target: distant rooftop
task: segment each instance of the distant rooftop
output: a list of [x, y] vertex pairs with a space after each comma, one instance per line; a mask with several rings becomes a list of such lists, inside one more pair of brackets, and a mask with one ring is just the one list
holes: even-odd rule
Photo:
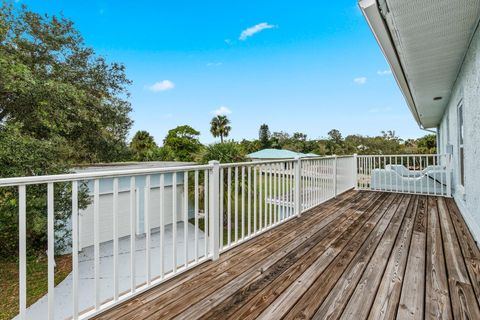
[[309, 153], [307, 154], [281, 149], [264, 149], [262, 150], [248, 154], [247, 157], [251, 159], [262, 159], [266, 160], [271, 159], [292, 159], [298, 157], [303, 158], [310, 157], [314, 157], [319, 156], [313, 153]]

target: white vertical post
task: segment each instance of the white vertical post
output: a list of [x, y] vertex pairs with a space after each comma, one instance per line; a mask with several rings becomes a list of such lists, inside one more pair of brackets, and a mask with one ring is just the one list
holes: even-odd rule
[[199, 171], [195, 169], [194, 180], [194, 188], [195, 192], [194, 197], [194, 202], [195, 222], [194, 220], [195, 228], [195, 238], [194, 242], [195, 250], [194, 248], [195, 256], [195, 261], [197, 264], [199, 257], [198, 243], [199, 231], [198, 223], [199, 207], [199, 191], [198, 193], [199, 185]]
[[144, 199], [144, 224], [146, 236], [145, 238], [146, 258], [146, 271], [145, 269], [146, 275], [146, 282], [149, 287], [151, 280], [151, 255], [150, 251], [151, 241], [150, 218], [150, 202], [151, 180], [151, 176], [147, 175], [145, 180]]
[[354, 162], [353, 167], [354, 187], [355, 190], [358, 190], [358, 157], [357, 153], [354, 153], [353, 156]]
[[211, 161], [208, 163], [214, 167], [210, 171], [210, 203], [209, 207], [210, 223], [210, 248], [211, 252], [212, 260], [218, 260], [219, 256], [219, 231], [220, 227], [219, 220], [219, 179], [219, 161]]
[[94, 280], [95, 310], [99, 310], [101, 302], [100, 297], [100, 236], [100, 231], [99, 220], [100, 222], [99, 214], [99, 210], [100, 206], [99, 201], [100, 201], [99, 192], [99, 180], [95, 178], [94, 183], [94, 227]]
[[173, 274], [175, 274], [177, 270], [177, 247], [176, 249], [177, 241], [177, 172], [173, 172], [172, 175], [172, 270]]
[[113, 183], [113, 208], [112, 212], [113, 216], [113, 260], [114, 269], [113, 273], [114, 287], [114, 301], [118, 300], [119, 291], [118, 270], [118, 251], [119, 253], [118, 246], [118, 202], [119, 182], [118, 178], [114, 178]]
[[301, 196], [301, 167], [302, 165], [300, 156], [295, 158], [294, 182], [294, 198], [295, 214], [300, 217], [302, 209]]
[[[160, 218], [159, 216], [160, 226], [160, 279], [164, 279], [165, 270], [164, 267], [164, 244], [165, 224], [164, 215], [165, 199], [164, 195], [165, 187], [165, 178], [164, 174], [161, 174], [159, 180], [160, 178], [159, 189], [159, 205], [160, 211], [159, 209]], [[195, 225], [197, 228], [197, 220]], [[196, 247], [198, 245], [195, 243]], [[198, 179], [198, 174], [197, 177]]]
[[228, 167], [227, 174], [227, 243], [229, 247], [231, 244], [231, 237], [232, 239], [231, 230], [231, 172], [231, 167]]
[[333, 184], [334, 196], [336, 199], [337, 195], [337, 155], [334, 155], [333, 173]]
[[26, 315], [26, 294], [27, 290], [26, 285], [27, 280], [26, 279], [26, 186], [21, 184], [18, 188], [19, 194], [19, 319], [25, 319]]
[[136, 185], [135, 176], [130, 177], [130, 268], [131, 292], [134, 293], [136, 289], [136, 272], [135, 268], [136, 258], [136, 198]]
[[73, 319], [78, 319], [78, 181], [73, 181], [72, 184], [72, 295], [73, 301], [72, 300], [73, 311]]
[[451, 197], [451, 170], [451, 160], [452, 158], [450, 154], [447, 154], [446, 157], [446, 182], [447, 186], [446, 195], [447, 197]]
[[184, 213], [183, 229], [184, 243], [184, 252], [185, 268], [187, 268], [189, 259], [188, 258], [188, 227], [189, 229], [188, 217], [188, 171], [184, 171], [184, 201], [183, 205]]
[[48, 244], [48, 295], [48, 319], [54, 319], [54, 269], [55, 264], [54, 255], [54, 241], [55, 243], [54, 234], [54, 183], [48, 183], [47, 188], [47, 209], [48, 211], [47, 216]]

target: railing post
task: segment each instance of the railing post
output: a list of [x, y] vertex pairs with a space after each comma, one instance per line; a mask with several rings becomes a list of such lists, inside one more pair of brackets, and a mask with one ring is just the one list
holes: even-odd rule
[[447, 187], [446, 194], [447, 197], [451, 197], [451, 173], [452, 175], [451, 162], [452, 158], [451, 154], [447, 154], [446, 157], [446, 183]]
[[353, 168], [354, 188], [356, 190], [358, 190], [358, 157], [357, 153], [354, 153], [353, 156], [354, 161]]
[[301, 187], [301, 167], [302, 165], [300, 156], [295, 158], [294, 175], [294, 198], [295, 214], [300, 217], [302, 210]]
[[333, 182], [334, 196], [336, 199], [337, 195], [337, 155], [332, 155], [334, 156], [334, 160], [333, 177]]
[[219, 198], [220, 200], [219, 187], [220, 178], [219, 171], [219, 161], [210, 161], [209, 164], [213, 166], [210, 170], [210, 175], [209, 179], [210, 185], [209, 189], [210, 191], [209, 217], [210, 243], [211, 256], [212, 260], [218, 260], [219, 256], [220, 238], [219, 240], [220, 223]]

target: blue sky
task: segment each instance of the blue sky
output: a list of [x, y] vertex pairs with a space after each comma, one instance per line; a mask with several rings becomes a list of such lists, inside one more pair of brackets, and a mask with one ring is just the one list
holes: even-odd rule
[[134, 124], [131, 134], [139, 130], [148, 130], [160, 145], [168, 130], [178, 125], [187, 124], [201, 131], [201, 142], [208, 143], [215, 141], [209, 132], [209, 122], [216, 112], [227, 113], [232, 122], [231, 139], [256, 138], [260, 124], [267, 123], [271, 131], [304, 132], [311, 138], [324, 137], [331, 128], [339, 129], [344, 135], [355, 133], [374, 136], [382, 130], [394, 130], [403, 138], [419, 137], [426, 134], [418, 128], [360, 11], [355, 0], [317, 1], [219, 1], [112, 1], [28, 1], [20, 0], [36, 12], [55, 14], [62, 13], [73, 21], [84, 37], [87, 44], [110, 61], [124, 62], [128, 77], [134, 82], [130, 88]]

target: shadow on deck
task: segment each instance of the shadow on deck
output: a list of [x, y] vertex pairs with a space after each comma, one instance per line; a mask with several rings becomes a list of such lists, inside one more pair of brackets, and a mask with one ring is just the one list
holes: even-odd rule
[[197, 319], [239, 319], [344, 318], [348, 319], [379, 318], [461, 318], [480, 319], [480, 253], [453, 200], [437, 197], [361, 191], [350, 191], [311, 210], [300, 217], [292, 220], [222, 254], [218, 261], [205, 263], [135, 297], [114, 308], [99, 315], [97, 319]]

